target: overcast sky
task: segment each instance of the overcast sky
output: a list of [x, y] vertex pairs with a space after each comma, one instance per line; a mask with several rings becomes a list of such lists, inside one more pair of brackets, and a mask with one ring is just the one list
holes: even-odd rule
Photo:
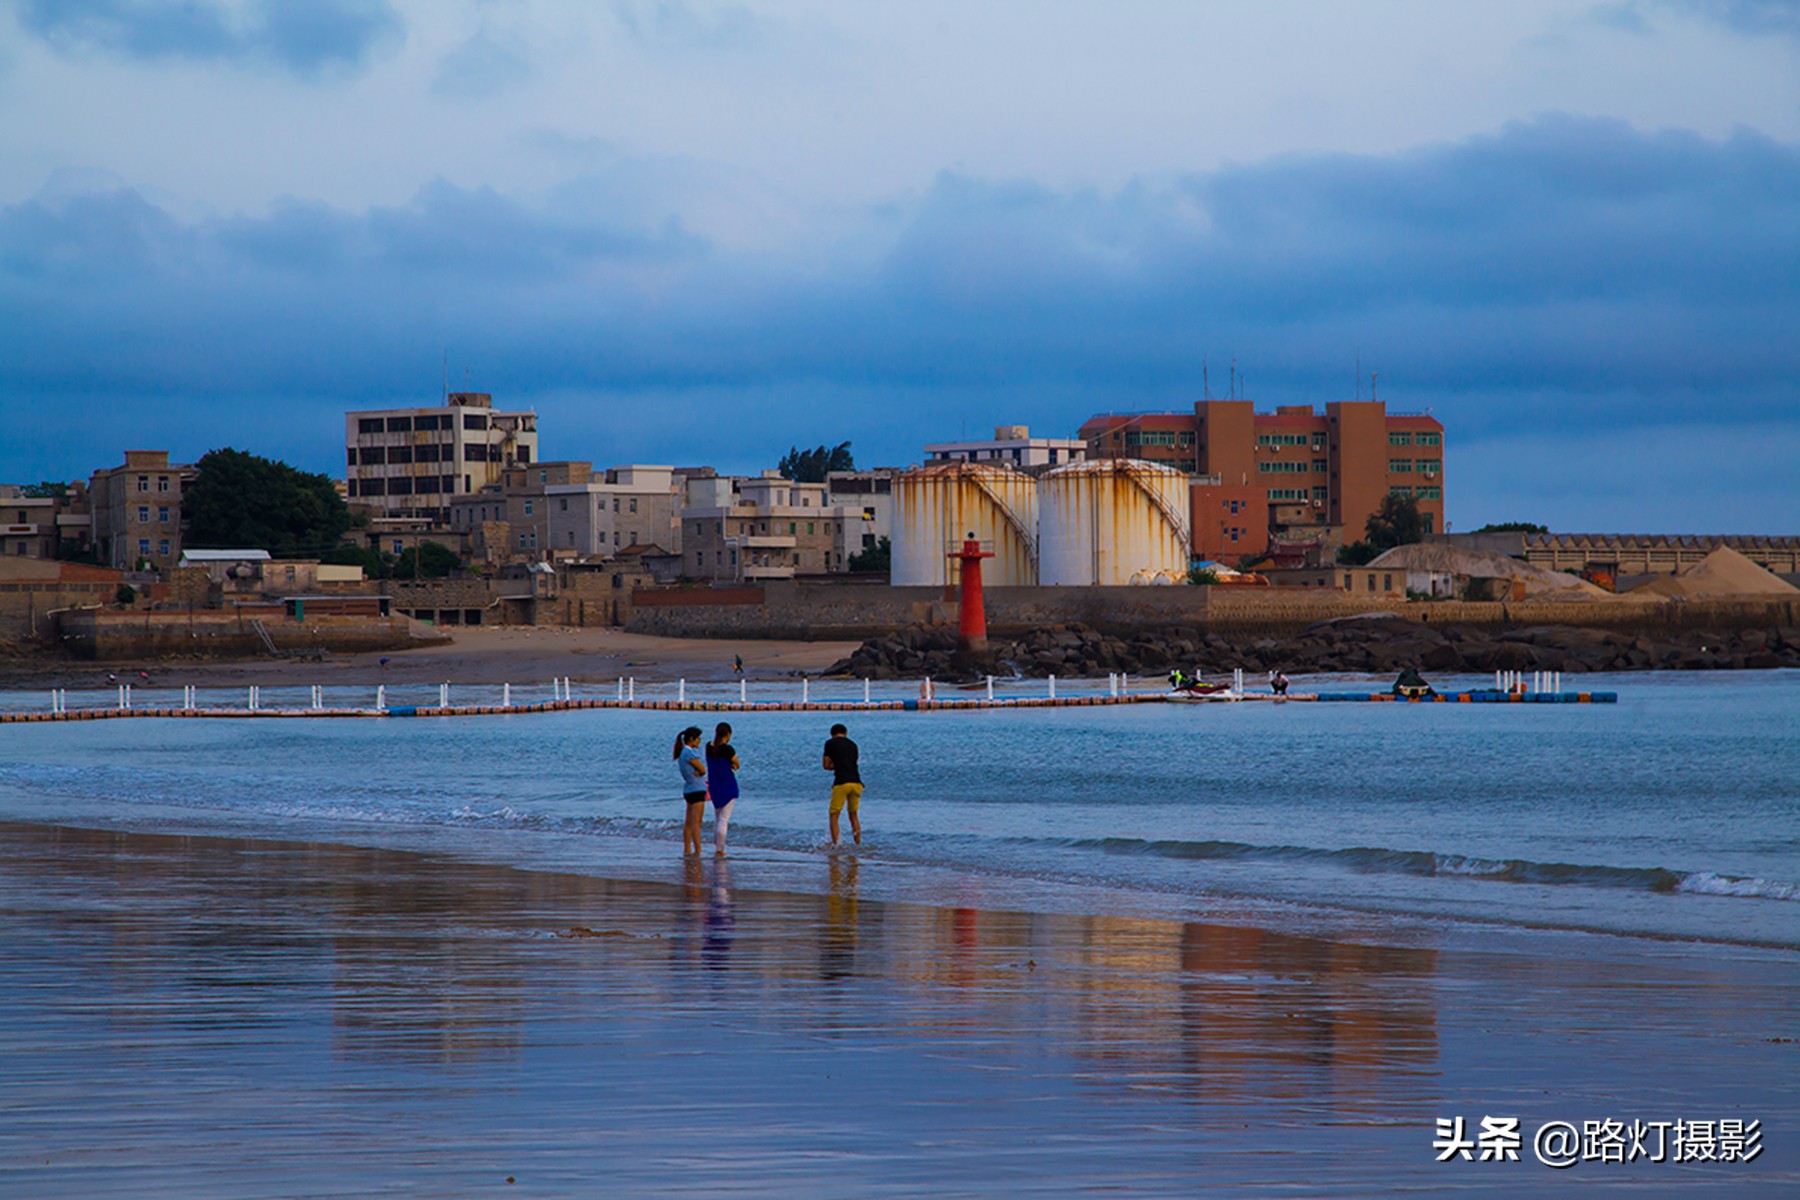
[[1067, 436], [1092, 412], [1186, 407], [1236, 362], [1258, 406], [1354, 398], [1359, 360], [1393, 410], [1431, 410], [1446, 422], [1446, 495], [1454, 527], [1531, 518], [1565, 531], [1800, 532], [1800, 1], [1740, 0], [980, 3], [540, 3], [473, 0], [0, 0], [0, 481], [79, 477], [142, 446], [190, 459], [225, 444], [341, 475], [344, 410], [437, 401], [445, 378], [539, 413], [544, 457], [762, 467], [791, 445], [852, 440], [860, 463], [916, 462], [921, 444], [1016, 421]]

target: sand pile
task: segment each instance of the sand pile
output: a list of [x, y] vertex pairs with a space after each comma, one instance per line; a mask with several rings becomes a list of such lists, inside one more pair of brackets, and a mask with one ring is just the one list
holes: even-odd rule
[[1608, 598], [1610, 593], [1573, 575], [1547, 569], [1493, 552], [1469, 550], [1441, 543], [1419, 543], [1394, 547], [1366, 565], [1371, 568], [1444, 573], [1466, 578], [1519, 580], [1524, 582], [1528, 594], [1557, 593], [1557, 599]]
[[1800, 590], [1729, 547], [1722, 546], [1710, 553], [1699, 563], [1678, 575], [1657, 577], [1631, 590], [1632, 597], [1703, 597], [1743, 595], [1800, 596]]

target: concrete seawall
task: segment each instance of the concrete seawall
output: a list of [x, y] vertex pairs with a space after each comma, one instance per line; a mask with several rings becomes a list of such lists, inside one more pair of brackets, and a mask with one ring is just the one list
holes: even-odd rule
[[[1357, 598], [1317, 589], [1178, 587], [995, 587], [986, 591], [989, 630], [997, 636], [1016, 636], [1044, 626], [1077, 622], [1117, 636], [1179, 625], [1213, 633], [1237, 633], [1276, 637], [1294, 634], [1321, 620], [1371, 613], [1388, 613], [1424, 623], [1498, 630], [1538, 625], [1563, 625], [1646, 634], [1800, 626], [1800, 604], [1785, 599], [1745, 598], [1675, 601], [1614, 600], [1490, 602], [1417, 602], [1385, 598]], [[640, 590], [634, 594], [630, 632], [683, 637], [849, 640], [879, 637], [910, 626], [955, 623], [956, 602], [937, 587], [851, 586], [783, 581], [752, 588]]]
[[[55, 637], [73, 657], [99, 661], [129, 661], [151, 659], [239, 659], [263, 656], [269, 652], [256, 628], [257, 615], [218, 610], [130, 611], [82, 610], [58, 615]], [[395, 649], [448, 639], [437, 633], [421, 639], [414, 624], [404, 617], [312, 617], [303, 621], [263, 616], [260, 620], [275, 646], [282, 654], [349, 653]]]

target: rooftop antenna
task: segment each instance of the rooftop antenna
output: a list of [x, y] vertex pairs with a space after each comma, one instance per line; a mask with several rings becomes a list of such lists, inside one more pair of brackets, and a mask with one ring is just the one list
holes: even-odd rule
[[1356, 357], [1355, 388], [1355, 400], [1361, 401], [1361, 372], [1360, 349], [1359, 347]]
[[1371, 373], [1371, 403], [1377, 399], [1377, 389], [1378, 373]]
[[1229, 397], [1234, 400], [1237, 398], [1237, 382], [1235, 360], [1235, 356], [1231, 360], [1231, 370], [1229, 388]]
[[1203, 358], [1203, 395], [1206, 400], [1211, 400], [1208, 372], [1208, 364], [1207, 360]]

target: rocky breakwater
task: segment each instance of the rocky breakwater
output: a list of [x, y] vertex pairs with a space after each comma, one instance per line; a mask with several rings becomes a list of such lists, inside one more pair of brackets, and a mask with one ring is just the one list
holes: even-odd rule
[[918, 627], [868, 641], [824, 673], [876, 679], [931, 677], [948, 681], [975, 680], [985, 676], [1095, 676], [1117, 671], [1158, 676], [1175, 667], [1206, 673], [1282, 670], [1288, 673], [1392, 673], [1408, 666], [1439, 673], [1552, 670], [1572, 674], [1599, 671], [1800, 668], [1800, 628], [1653, 635], [1566, 626], [1536, 626], [1496, 632], [1458, 625], [1429, 625], [1386, 615], [1322, 621], [1291, 637], [1233, 637], [1189, 627], [1171, 627], [1116, 637], [1075, 622], [1043, 627], [1015, 640], [993, 639], [987, 655], [962, 653], [953, 630]]

